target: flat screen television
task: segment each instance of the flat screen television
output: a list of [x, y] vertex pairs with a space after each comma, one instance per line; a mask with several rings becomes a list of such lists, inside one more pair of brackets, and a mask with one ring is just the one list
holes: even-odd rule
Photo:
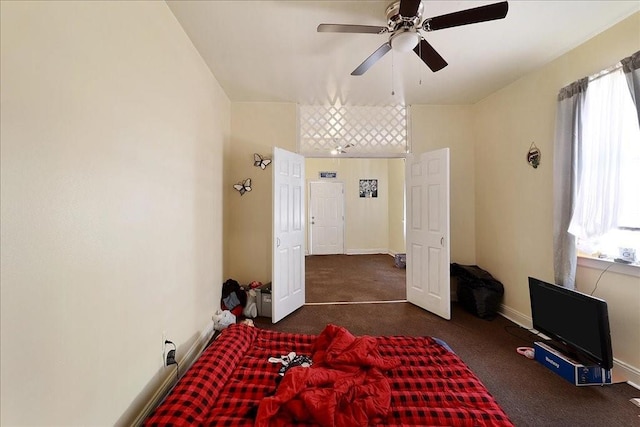
[[560, 351], [586, 365], [596, 364], [604, 369], [612, 369], [613, 361], [607, 304], [604, 300], [585, 294], [529, 277], [529, 286], [533, 324], [533, 328], [552, 339], [557, 345], [550, 344]]

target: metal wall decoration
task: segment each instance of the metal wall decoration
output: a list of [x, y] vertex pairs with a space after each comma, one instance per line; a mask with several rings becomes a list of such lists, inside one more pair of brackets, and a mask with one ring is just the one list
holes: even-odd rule
[[362, 198], [378, 198], [378, 179], [360, 179], [359, 182], [359, 196]]
[[260, 154], [254, 153], [254, 166], [259, 167], [263, 170], [273, 161], [269, 158], [263, 157]]
[[242, 197], [246, 192], [250, 192], [252, 190], [251, 187], [251, 178], [250, 178], [245, 179], [245, 180], [233, 185], [234, 189], [238, 191]]
[[541, 155], [541, 151], [536, 146], [534, 142], [532, 142], [530, 146], [529, 150], [527, 154], [527, 161], [534, 169], [538, 167], [540, 163]]

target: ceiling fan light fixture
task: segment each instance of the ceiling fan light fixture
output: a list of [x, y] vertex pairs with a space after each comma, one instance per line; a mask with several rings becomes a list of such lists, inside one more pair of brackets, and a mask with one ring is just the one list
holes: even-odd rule
[[411, 51], [418, 45], [420, 38], [419, 34], [415, 31], [408, 30], [406, 31], [399, 32], [393, 35], [390, 41], [391, 46], [394, 51], [399, 52], [405, 53]]
[[387, 22], [387, 27], [378, 27], [367, 25], [322, 24], [317, 27], [319, 32], [371, 33], [382, 34], [387, 32], [391, 33], [388, 41], [383, 44], [361, 63], [350, 75], [355, 76], [360, 76], [391, 50], [401, 53], [406, 53], [412, 50], [433, 72], [439, 71], [448, 65], [446, 61], [422, 36], [420, 29], [427, 32], [478, 23], [496, 20], [505, 18], [508, 12], [508, 1], [504, 1], [432, 17], [422, 20], [423, 0], [395, 0], [386, 8]]

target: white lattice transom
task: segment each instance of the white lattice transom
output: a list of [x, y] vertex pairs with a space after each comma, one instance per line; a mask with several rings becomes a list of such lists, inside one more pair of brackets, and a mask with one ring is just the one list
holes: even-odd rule
[[299, 152], [304, 155], [320, 157], [333, 155], [352, 156], [394, 156], [403, 155], [409, 152], [408, 137], [407, 108], [403, 106], [333, 106], [305, 105], [299, 107]]

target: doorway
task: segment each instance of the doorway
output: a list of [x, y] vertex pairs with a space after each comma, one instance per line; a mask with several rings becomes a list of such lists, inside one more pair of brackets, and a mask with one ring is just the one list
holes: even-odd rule
[[[313, 262], [306, 262], [306, 269], [313, 275], [315, 269], [320, 268], [319, 275], [326, 274], [331, 268], [335, 274], [346, 273], [348, 269], [358, 270], [363, 263], [368, 266], [359, 271], [373, 275], [367, 285], [368, 291], [360, 291], [355, 287], [347, 284], [340, 290], [341, 300], [404, 300], [406, 296], [406, 290], [401, 289], [392, 296], [388, 295], [389, 289], [382, 289], [384, 283], [379, 277], [377, 281], [374, 273], [377, 269], [373, 261], [379, 261], [379, 276], [387, 270], [404, 275], [405, 271], [394, 267], [394, 254], [405, 252], [405, 158], [356, 158], [332, 157], [330, 158], [305, 158], [305, 168], [309, 191], [307, 219], [308, 228], [307, 239], [307, 252]], [[332, 201], [326, 201], [327, 208], [336, 219], [342, 218], [342, 232], [338, 227], [326, 234], [325, 243], [337, 236], [342, 237], [342, 247], [324, 248], [314, 247], [318, 242], [313, 229], [318, 224], [314, 214], [314, 194], [322, 184], [336, 184], [334, 195], [342, 201], [342, 207]], [[360, 195], [360, 181], [370, 181], [377, 180], [377, 194]], [[315, 282], [312, 277], [307, 276], [311, 287], [307, 287], [308, 295], [307, 302], [326, 301], [325, 297], [313, 298]], [[342, 294], [349, 292], [360, 294], [352, 297]], [[380, 287], [379, 292], [371, 292], [373, 287]], [[355, 262], [359, 257], [372, 259]], [[315, 257], [319, 254], [332, 254], [328, 256]], [[324, 197], [330, 200], [333, 196], [326, 197], [327, 191]], [[322, 263], [316, 262], [322, 257]], [[354, 265], [347, 264], [347, 260]]]
[[344, 254], [344, 184], [341, 182], [328, 182], [314, 181], [309, 183], [309, 255], [316, 255]]

